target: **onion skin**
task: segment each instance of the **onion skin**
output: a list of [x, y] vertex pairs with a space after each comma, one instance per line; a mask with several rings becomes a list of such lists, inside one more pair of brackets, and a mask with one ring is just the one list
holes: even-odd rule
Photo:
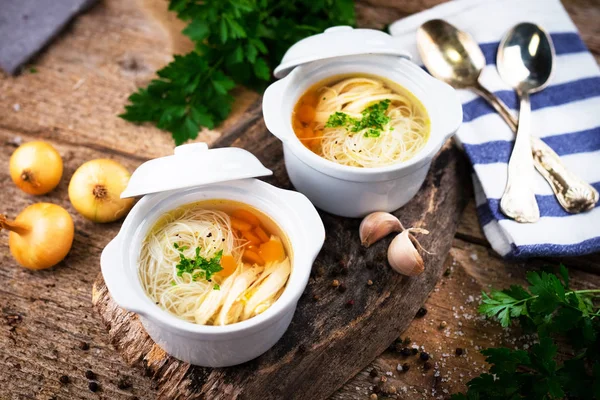
[[37, 270], [49, 268], [57, 264], [65, 258], [72, 246], [74, 235], [74, 226], [72, 218], [65, 209], [57, 205], [49, 203], [36, 203], [26, 208], [18, 215], [14, 221], [8, 221], [4, 216], [0, 214], [0, 227], [9, 230], [9, 247], [12, 255], [19, 264], [28, 269]]
[[61, 157], [54, 147], [48, 143], [40, 141], [33, 141], [21, 145], [12, 155], [9, 163], [11, 179], [20, 189], [29, 194], [36, 195], [42, 195], [47, 193], [54, 189], [59, 183], [63, 173], [63, 162]]
[[109, 159], [97, 159], [85, 163], [78, 168], [71, 179], [68, 190], [70, 200], [75, 209], [84, 217], [94, 222], [101, 223], [113, 222], [124, 216], [131, 209], [134, 199], [121, 199], [120, 194], [125, 190], [130, 178], [130, 173], [126, 168], [117, 162]]

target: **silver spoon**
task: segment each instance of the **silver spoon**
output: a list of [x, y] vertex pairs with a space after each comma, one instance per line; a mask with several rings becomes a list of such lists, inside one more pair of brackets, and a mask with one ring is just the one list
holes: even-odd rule
[[[517, 129], [517, 121], [509, 109], [502, 101], [480, 84], [478, 80], [482, 69], [485, 65], [485, 59], [482, 52], [477, 43], [468, 33], [461, 31], [445, 21], [437, 19], [429, 21], [422, 25], [417, 32], [417, 43], [422, 60], [429, 71], [432, 75], [456, 88], [471, 89], [491, 104], [515, 133]], [[559, 157], [551, 148], [538, 138], [532, 137], [531, 144], [535, 166], [538, 171], [549, 183], [559, 202], [566, 211], [576, 213], [593, 209], [598, 200], [599, 196], [597, 191], [590, 185], [566, 169]]]
[[548, 34], [537, 25], [530, 23], [521, 23], [512, 28], [501, 41], [497, 57], [497, 68], [502, 79], [516, 90], [520, 100], [519, 120], [516, 139], [508, 165], [508, 179], [505, 190], [500, 203], [500, 207], [503, 213], [519, 222], [536, 222], [541, 217], [533, 188], [533, 177], [534, 165], [531, 144], [531, 113], [530, 94], [540, 91], [547, 86], [552, 73], [554, 54], [554, 47]]

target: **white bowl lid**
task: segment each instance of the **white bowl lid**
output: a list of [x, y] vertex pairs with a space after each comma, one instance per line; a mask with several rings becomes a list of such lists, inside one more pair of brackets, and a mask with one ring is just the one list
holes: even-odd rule
[[366, 54], [379, 54], [400, 56], [410, 59], [411, 55], [405, 50], [399, 47], [397, 40], [385, 32], [369, 29], [354, 29], [349, 26], [337, 26], [326, 29], [323, 33], [307, 37], [292, 45], [285, 54], [280, 64], [274, 71], [274, 77], [283, 78], [297, 66], [311, 62], [343, 56]]
[[193, 143], [176, 147], [173, 155], [149, 160], [138, 167], [132, 175], [127, 187], [121, 194], [121, 198], [125, 198], [216, 183], [241, 179], [272, 175], [272, 171], [263, 166], [261, 162], [251, 153], [243, 149], [233, 147], [209, 149], [206, 143]]

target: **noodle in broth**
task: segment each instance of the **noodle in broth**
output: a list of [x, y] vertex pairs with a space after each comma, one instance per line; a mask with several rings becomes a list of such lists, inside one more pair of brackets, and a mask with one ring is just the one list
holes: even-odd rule
[[[291, 265], [280, 237], [269, 233], [256, 215], [245, 209], [239, 209], [231, 213], [197, 204], [191, 204], [167, 213], [157, 221], [143, 242], [139, 262], [138, 274], [143, 288], [152, 301], [173, 315], [193, 323], [212, 325], [226, 325], [250, 318], [264, 311], [274, 303], [283, 291], [291, 271]], [[182, 273], [182, 259], [203, 261], [198, 265], [193, 265]], [[202, 266], [210, 265], [221, 270], [208, 277]]]
[[[430, 121], [423, 105], [407, 90], [393, 90], [383, 80], [374, 77], [356, 76], [335, 81], [331, 84], [318, 83], [301, 97], [295, 108], [293, 116], [293, 125], [295, 133], [305, 146], [324, 158], [342, 165], [371, 168], [385, 166], [408, 160], [423, 148], [429, 138]], [[341, 121], [355, 121], [337, 126], [332, 124], [333, 118], [342, 116]], [[375, 121], [372, 125], [360, 123], [371, 117]], [[371, 108], [379, 111], [370, 113]]]

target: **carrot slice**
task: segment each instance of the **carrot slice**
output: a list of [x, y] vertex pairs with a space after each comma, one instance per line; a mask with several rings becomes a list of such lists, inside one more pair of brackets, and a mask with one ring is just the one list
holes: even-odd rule
[[246, 231], [244, 231], [242, 232], [242, 236], [252, 244], [257, 246], [261, 244], [262, 242], [258, 236], [250, 230]]
[[219, 272], [219, 275], [224, 276], [226, 276], [225, 277], [230, 275], [237, 269], [237, 265], [233, 256], [231, 255], [223, 255], [220, 260], [220, 264], [223, 269], [223, 270]]
[[307, 104], [304, 104], [297, 108], [296, 115], [299, 120], [304, 123], [309, 123], [313, 121], [315, 117], [316, 113], [315, 108]]
[[254, 233], [260, 238], [261, 242], [268, 242], [270, 238], [264, 230], [259, 226], [258, 226], [254, 229]]
[[245, 221], [232, 217], [230, 219], [232, 228], [243, 232], [245, 231], [249, 231], [253, 228], [251, 224]]
[[259, 226], [260, 222], [259, 218], [249, 211], [243, 209], [239, 209], [232, 212], [232, 216], [237, 219], [244, 221], [254, 226]]
[[253, 264], [264, 265], [265, 262], [260, 255], [255, 252], [251, 250], [245, 250], [242, 257], [243, 261], [249, 264]]
[[258, 254], [259, 250], [260, 250], [259, 247], [251, 244], [246, 244], [245, 247], [245, 249], [249, 250]]
[[282, 244], [279, 240], [272, 239], [265, 243], [260, 246], [259, 254], [266, 262], [283, 261], [285, 258], [285, 251]]
[[311, 92], [304, 95], [301, 100], [302, 104], [306, 104], [310, 105], [314, 107], [318, 104], [319, 98], [318, 94], [315, 92]]

